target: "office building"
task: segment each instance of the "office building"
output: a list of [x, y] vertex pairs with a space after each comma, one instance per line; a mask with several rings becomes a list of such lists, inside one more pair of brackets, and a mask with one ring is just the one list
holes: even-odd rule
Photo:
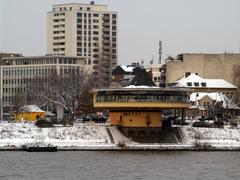
[[[41, 90], [42, 86], [42, 82], [36, 77], [47, 77], [54, 73], [62, 75], [67, 74], [71, 72], [80, 70], [85, 65], [85, 59], [80, 57], [61, 56], [57, 55], [58, 56], [41, 56], [19, 57], [9, 57], [1, 59], [2, 63], [0, 71], [1, 76], [0, 77], [0, 89], [1, 111], [1, 117], [9, 115], [13, 110], [17, 100], [18, 100], [19, 96], [26, 96], [21, 99], [25, 99], [27, 101], [27, 91], [29, 91], [25, 84], [32, 83], [32, 81], [36, 81], [35, 88], [31, 90], [37, 93]], [[24, 102], [27, 104], [29, 102]]]
[[117, 13], [108, 11], [108, 5], [96, 5], [93, 1], [89, 4], [84, 4], [74, 3], [54, 5], [51, 12], [48, 12], [48, 54], [54, 54], [70, 56], [80, 56], [86, 58], [86, 65], [93, 73], [93, 74], [100, 86], [108, 86], [112, 77], [112, 71], [116, 66], [118, 62], [117, 33]]

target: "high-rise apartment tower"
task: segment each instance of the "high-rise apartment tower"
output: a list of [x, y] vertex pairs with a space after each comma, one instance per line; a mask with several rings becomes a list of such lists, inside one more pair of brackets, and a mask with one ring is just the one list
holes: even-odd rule
[[92, 71], [97, 83], [101, 86], [108, 86], [111, 79], [112, 70], [116, 67], [118, 60], [117, 35], [117, 13], [108, 11], [108, 5], [96, 5], [93, 1], [88, 4], [84, 4], [74, 3], [54, 5], [51, 12], [48, 12], [48, 54], [54, 54], [70, 56], [80, 56], [86, 58], [86, 65]]

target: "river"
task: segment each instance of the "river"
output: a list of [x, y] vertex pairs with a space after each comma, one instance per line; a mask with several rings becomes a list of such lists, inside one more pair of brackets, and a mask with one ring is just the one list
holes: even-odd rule
[[73, 152], [39, 153], [17, 152], [0, 152], [0, 180], [79, 180], [104, 180], [108, 179], [113, 180], [143, 179], [154, 180], [192, 180], [196, 179], [211, 180], [240, 180], [240, 152], [189, 152], [185, 151], [165, 152], [141, 152], [87, 151], [75, 151]]

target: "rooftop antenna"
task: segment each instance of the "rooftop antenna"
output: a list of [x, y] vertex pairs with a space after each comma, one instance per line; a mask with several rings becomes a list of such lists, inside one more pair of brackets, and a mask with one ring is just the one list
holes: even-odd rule
[[152, 59], [150, 60], [150, 64], [151, 66], [154, 62], [154, 56], [152, 56]]
[[162, 41], [159, 41], [159, 62], [157, 63], [161, 64], [162, 54]]
[[144, 60], [142, 58], [141, 63], [142, 68], [144, 64]]
[[239, 55], [240, 53], [240, 39], [239, 41]]

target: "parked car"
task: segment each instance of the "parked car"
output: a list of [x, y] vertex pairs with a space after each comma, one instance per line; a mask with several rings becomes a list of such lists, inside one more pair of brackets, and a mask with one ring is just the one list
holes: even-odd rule
[[85, 122], [83, 118], [84, 117], [80, 117], [76, 119], [75, 122], [76, 123], [84, 123]]
[[99, 115], [95, 114], [93, 115], [92, 116], [92, 120], [96, 122], [97, 123], [102, 123], [107, 121], [107, 117], [103, 116], [105, 115]]

